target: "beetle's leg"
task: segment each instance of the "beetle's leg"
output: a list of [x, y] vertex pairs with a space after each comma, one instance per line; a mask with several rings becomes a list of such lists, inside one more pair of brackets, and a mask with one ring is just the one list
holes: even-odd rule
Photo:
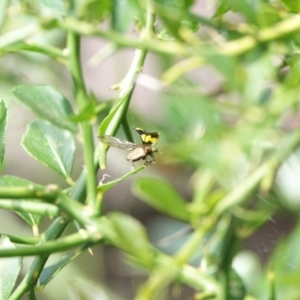
[[153, 153], [151, 153], [150, 156], [152, 157], [152, 161], [149, 161], [148, 164], [151, 164], [149, 165], [156, 163], [156, 160]]

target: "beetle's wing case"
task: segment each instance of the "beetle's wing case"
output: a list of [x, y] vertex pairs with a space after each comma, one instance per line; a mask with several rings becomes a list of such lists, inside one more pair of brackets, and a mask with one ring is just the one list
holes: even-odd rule
[[129, 150], [129, 151], [134, 149], [139, 146], [135, 144], [128, 141], [117, 138], [112, 136], [105, 135], [103, 136], [99, 136], [100, 141], [105, 144], [109, 146], [125, 150]]
[[147, 147], [140, 147], [133, 149], [127, 156], [126, 161], [133, 161], [131, 162], [137, 161], [141, 159], [145, 159], [145, 158], [148, 154], [150, 149]]

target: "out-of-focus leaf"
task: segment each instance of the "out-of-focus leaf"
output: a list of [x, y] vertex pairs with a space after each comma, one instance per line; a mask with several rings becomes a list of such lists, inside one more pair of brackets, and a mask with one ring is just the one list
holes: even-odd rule
[[77, 125], [68, 118], [73, 114], [73, 112], [69, 102], [59, 91], [49, 86], [39, 85], [27, 85], [22, 86], [18, 86], [13, 89], [13, 93], [17, 98], [19, 102], [31, 110], [35, 113], [42, 118], [47, 120], [57, 126], [71, 131], [73, 132], [77, 132]]
[[292, 232], [286, 237], [283, 239], [281, 239], [272, 255], [271, 262], [268, 266], [272, 265], [272, 269], [267, 270], [275, 275], [274, 278], [276, 288], [276, 292], [278, 299], [296, 299], [300, 293], [299, 279], [300, 261], [300, 254], [298, 250], [299, 244], [300, 224], [299, 220]]
[[297, 0], [281, 0], [282, 3], [291, 11], [295, 13], [296, 13], [300, 12], [300, 2]]
[[223, 76], [224, 80], [224, 84], [227, 88], [236, 90], [242, 88], [244, 84], [246, 81], [246, 75], [236, 59], [236, 58], [226, 56], [215, 53], [212, 49], [208, 49], [205, 54], [206, 60], [220, 72]]
[[139, 258], [146, 264], [152, 261], [152, 257], [151, 244], [150, 244], [145, 230], [139, 222], [133, 218], [131, 216], [119, 213], [109, 213], [108, 217], [115, 231], [116, 235], [114, 243], [116, 243], [121, 248]]
[[[187, 97], [179, 93], [176, 95], [170, 94], [166, 94], [163, 108], [164, 118], [163, 128], [170, 129], [166, 133], [165, 139], [168, 139], [168, 142], [173, 144], [172, 147], [188, 138], [193, 140], [191, 141], [195, 143], [201, 140], [204, 132], [209, 136], [211, 140], [215, 138], [219, 138], [224, 129], [224, 125], [221, 120], [220, 113], [214, 104], [212, 99], [204, 97], [187, 96]], [[187, 153], [190, 153], [190, 149], [185, 145]], [[188, 102], [181, 100], [183, 99], [188, 99]], [[181, 155], [186, 155], [183, 151]]]
[[39, 0], [38, 3], [40, 9], [42, 13], [46, 14], [59, 15], [65, 15], [67, 12], [67, 6], [65, 1], [63, 0]]
[[[24, 186], [27, 187], [31, 185], [39, 186], [41, 188], [43, 187], [38, 185], [27, 180], [12, 176], [2, 176], [4, 177], [0, 177], [0, 187], [20, 187]], [[23, 218], [26, 222], [32, 226], [38, 226], [44, 216], [41, 215], [34, 214], [22, 212], [16, 212], [19, 216]], [[40, 200], [32, 199], [25, 199], [28, 201], [38, 201]]]
[[198, 30], [198, 23], [193, 19], [189, 13], [188, 9], [192, 5], [194, 1], [183, 1], [163, 0], [159, 0], [155, 6], [157, 15], [163, 20], [164, 27], [162, 29], [159, 36], [164, 39], [169, 39], [176, 38], [181, 39], [180, 32], [180, 28], [184, 27], [188, 28], [194, 32]]
[[255, 61], [248, 65], [246, 67], [235, 74], [235, 78], [242, 77], [242, 79], [238, 84], [245, 89], [244, 92], [244, 97], [243, 101], [251, 103], [260, 103], [265, 91], [266, 86], [268, 86], [268, 82], [271, 78], [275, 76], [274, 67], [269, 56], [260, 55]]
[[30, 155], [68, 180], [71, 174], [75, 150], [74, 135], [67, 130], [59, 128], [44, 120], [36, 120], [29, 125], [22, 141], [22, 145]]
[[236, 0], [226, 0], [226, 1], [231, 9], [236, 12], [240, 12], [247, 20], [248, 22], [252, 23], [256, 23], [256, 9], [257, 11], [259, 4], [260, 6], [260, 1], [256, 0], [246, 0], [242, 1]]
[[221, 17], [229, 10], [229, 6], [227, 2], [228, 1], [223, 1], [216, 3], [217, 6], [214, 13], [213, 17]]
[[[0, 258], [0, 298], [4, 300], [8, 299], [13, 289], [19, 274], [22, 267], [22, 259], [19, 257], [4, 257]], [[0, 249], [14, 249], [16, 248], [14, 244], [10, 242], [9, 238], [7, 236], [3, 235], [2, 235], [0, 239]]]
[[235, 270], [231, 268], [230, 271], [229, 278], [230, 276], [230, 286], [229, 295], [230, 299], [234, 300], [238, 300], [245, 299], [246, 291], [245, 287], [242, 280]]
[[195, 1], [196, 0], [185, 0], [181, 1], [171, 0], [155, 0], [155, 2], [156, 2], [167, 7], [175, 7], [185, 9], [189, 8]]
[[258, 24], [261, 28], [270, 26], [277, 22], [279, 22], [281, 18], [280, 17], [280, 11], [274, 6], [269, 5], [269, 3], [261, 3], [259, 7], [259, 9], [257, 13], [257, 18]]
[[151, 178], [142, 178], [135, 181], [132, 188], [135, 195], [145, 202], [151, 206], [164, 213], [168, 215], [183, 221], [189, 221], [191, 216], [186, 207], [185, 201], [173, 188], [173, 187], [166, 182], [162, 180]]
[[88, 1], [83, 1], [83, 7], [79, 8], [80, 12], [79, 13], [82, 17], [84, 19], [90, 22], [98, 22], [109, 16], [111, 12], [113, 5], [113, 1], [109, 0], [86, 0]]
[[3, 0], [1, 1], [0, 2], [0, 27], [2, 26], [4, 22], [7, 15], [7, 8], [10, 3], [10, 0]]
[[70, 299], [90, 299], [107, 300], [111, 299], [116, 300], [124, 300], [124, 296], [116, 294], [119, 292], [112, 287], [110, 290], [109, 287], [103, 283], [99, 282], [99, 280], [92, 281], [91, 279], [86, 276], [79, 278], [77, 276], [68, 280], [68, 284], [66, 288], [68, 289], [68, 294]]
[[2, 169], [4, 156], [5, 151], [6, 139], [7, 120], [7, 110], [6, 105], [4, 101], [0, 101], [0, 170]]
[[112, 13], [112, 25], [113, 29], [122, 33], [127, 31], [129, 27], [133, 22], [139, 15], [140, 6], [139, 1], [132, 1], [114, 0], [114, 3]]
[[68, 254], [61, 257], [56, 261], [45, 267], [42, 272], [39, 278], [40, 285], [46, 286], [64, 267], [78, 256], [88, 248], [89, 247], [85, 245], [77, 249], [72, 251], [68, 253]]

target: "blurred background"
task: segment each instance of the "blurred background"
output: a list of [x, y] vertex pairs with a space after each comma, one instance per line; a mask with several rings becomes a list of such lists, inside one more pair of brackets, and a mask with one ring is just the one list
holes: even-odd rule
[[[161, 152], [156, 155], [157, 163], [121, 182], [105, 194], [104, 212], [121, 211], [138, 219], [146, 227], [152, 243], [169, 254], [173, 254], [187, 238], [189, 233], [187, 225], [159, 213], [133, 195], [131, 185], [138, 177], [149, 177], [162, 178], [168, 182], [189, 202], [201, 188], [200, 179], [208, 170], [219, 190], [228, 191], [239, 185], [248, 173], [260, 165], [263, 158], [275, 148], [283, 135], [299, 127], [298, 102], [280, 85], [287, 83], [279, 77], [288, 75], [291, 67], [282, 63], [289, 49], [284, 43], [279, 43], [267, 50], [262, 47], [242, 58], [224, 57], [208, 57], [209, 63], [188, 73], [170, 86], [161, 81], [161, 77], [168, 68], [177, 62], [176, 58], [149, 53], [142, 73], [138, 78], [131, 102], [128, 122], [131, 127], [141, 127], [148, 131], [159, 131], [161, 135], [157, 146]], [[250, 288], [259, 289], [259, 281], [271, 257], [279, 257], [283, 268], [292, 269], [299, 275], [299, 260], [294, 261], [292, 247], [285, 244], [284, 240], [293, 229], [296, 236], [300, 194], [299, 176], [300, 172], [300, 154], [297, 150], [279, 169], [274, 188], [265, 196], [259, 193], [252, 198], [250, 207], [259, 206], [271, 213], [260, 228], [245, 236], [238, 246], [239, 250], [233, 264]], [[52, 86], [59, 90], [74, 104], [72, 81], [65, 67], [43, 55], [25, 51], [18, 53], [7, 53], [1, 57], [1, 79], [0, 83], [1, 97], [9, 108], [6, 154], [2, 175], [13, 175], [41, 184], [54, 183], [66, 188], [68, 184], [53, 172], [28, 155], [20, 143], [30, 121], [36, 119], [35, 115], [17, 103], [11, 93], [13, 86], [28, 84], [44, 84]], [[133, 299], [135, 290], [146, 277], [142, 271], [128, 265], [124, 256], [117, 250], [111, 247], [98, 246], [93, 249], [93, 255], [87, 252], [77, 258], [62, 271], [39, 295], [39, 299], [56, 299], [58, 290], [62, 299], [109, 299]], [[111, 45], [108, 41], [93, 37], [84, 37], [81, 42], [82, 64], [87, 89], [94, 94], [99, 104], [117, 98], [118, 92], [110, 88], [122, 80], [131, 64], [134, 53], [132, 49], [121, 49], [106, 57]], [[129, 171], [132, 165], [126, 161], [127, 153], [117, 149], [109, 149], [107, 161], [107, 169], [98, 173], [99, 182], [107, 174], [107, 180], [116, 179]], [[32, 230], [16, 214], [0, 210], [0, 232], [21, 235], [32, 235]], [[28, 24], [36, 17], [27, 11], [28, 7], [16, 1], [15, 12], [10, 10], [10, 19], [5, 25], [5, 31]], [[220, 1], [196, 0], [189, 9], [194, 13], [209, 19], [220, 9]], [[58, 29], [36, 37], [34, 41], [63, 48], [65, 44], [65, 34]], [[223, 35], [208, 26], [201, 26], [195, 34], [204, 42], [228, 38], [232, 32]], [[175, 285], [164, 295], [158, 295], [156, 299], [192, 299], [193, 292], [187, 287], [180, 289]], [[222, 16], [223, 22], [235, 28], [248, 22], [242, 11], [230, 11]], [[78, 141], [72, 179], [77, 179], [83, 167], [82, 148]], [[95, 125], [94, 137], [97, 144], [97, 128], [107, 113], [104, 109]], [[264, 6], [273, 12], [275, 5], [266, 1], [254, 1], [256, 5]], [[278, 108], [283, 100], [287, 102], [295, 101], [294, 112], [288, 104], [286, 108]], [[137, 36], [137, 29], [133, 25], [126, 30], [128, 35]], [[165, 238], [183, 230], [184, 233], [174, 240]], [[32, 259], [27, 257], [24, 261], [24, 274]], [[45, 219], [40, 227], [41, 233], [51, 220]], [[119, 130], [117, 137], [126, 138], [123, 131]], [[101, 28], [110, 27], [109, 21], [105, 21]], [[140, 138], [132, 131], [136, 143]], [[283, 243], [281, 249], [276, 251], [279, 242]], [[71, 232], [76, 230], [70, 225], [67, 229]], [[195, 256], [195, 264], [200, 260]]]

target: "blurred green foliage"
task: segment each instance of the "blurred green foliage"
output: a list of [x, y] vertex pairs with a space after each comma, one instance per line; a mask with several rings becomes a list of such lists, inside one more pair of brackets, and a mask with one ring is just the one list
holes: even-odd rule
[[[104, 0], [40, 0], [6, 1], [0, 3], [1, 106], [0, 123], [0, 167], [5, 161], [6, 129], [17, 120], [8, 117], [9, 108], [20, 104], [34, 113], [34, 121], [26, 121], [26, 129], [21, 145], [27, 153], [48, 169], [60, 175], [66, 182], [55, 186], [51, 180], [44, 185], [17, 176], [7, 176], [5, 163], [0, 181], [0, 209], [14, 211], [33, 231], [33, 235], [12, 234], [1, 227], [0, 260], [0, 299], [19, 299], [27, 293], [30, 299], [36, 299], [38, 284], [47, 287], [65, 267], [71, 268], [73, 260], [100, 245], [106, 250], [109, 245], [122, 253], [133, 270], [143, 270], [142, 282], [133, 284], [128, 296], [137, 300], [156, 299], [299, 299], [300, 258], [298, 252], [300, 192], [298, 180], [300, 171], [299, 91], [300, 66], [299, 57], [300, 33], [299, 5], [297, 1], [237, 0], [210, 1], [174, 0], [112, 1]], [[148, 167], [142, 165], [116, 178], [109, 178], [103, 169], [111, 164], [114, 171], [123, 171], [118, 160], [105, 162], [111, 150], [93, 138], [100, 135], [111, 135], [134, 142], [131, 128], [138, 125], [160, 132], [156, 165]], [[106, 44], [94, 58], [101, 68], [106, 60], [128, 48], [132, 50], [125, 76], [122, 69], [116, 68], [120, 80], [112, 87], [117, 91], [114, 99], [91, 92], [83, 71], [81, 56], [81, 42], [88, 38], [99, 39]], [[130, 188], [124, 184], [129, 177], [133, 180], [131, 193], [158, 213], [151, 224], [144, 224], [130, 214], [105, 211], [102, 199], [112, 200], [126, 197]], [[105, 298], [124, 299], [123, 291], [109, 288], [105, 281], [91, 283], [72, 277], [68, 295], [82, 299], [95, 299], [97, 294]], [[281, 233], [266, 258], [253, 243], [267, 242], [261, 232], [268, 226], [274, 229], [277, 218], [285, 220], [277, 230]], [[142, 83], [159, 98], [148, 106], [145, 95], [135, 88]], [[80, 176], [73, 169], [76, 148], [83, 166]], [[148, 58], [151, 65], [156, 63], [161, 75], [155, 77], [147, 73]], [[28, 269], [22, 269], [21, 261], [26, 256], [35, 256]], [[104, 260], [94, 258], [97, 268], [104, 269]], [[119, 188], [118, 194], [110, 194], [110, 190]], [[103, 67], [102, 72], [109, 77], [109, 70]], [[111, 88], [99, 80], [100, 87]], [[46, 229], [41, 225], [43, 220], [47, 220]], [[128, 272], [129, 281], [136, 277]], [[64, 250], [65, 254], [53, 255]]]

